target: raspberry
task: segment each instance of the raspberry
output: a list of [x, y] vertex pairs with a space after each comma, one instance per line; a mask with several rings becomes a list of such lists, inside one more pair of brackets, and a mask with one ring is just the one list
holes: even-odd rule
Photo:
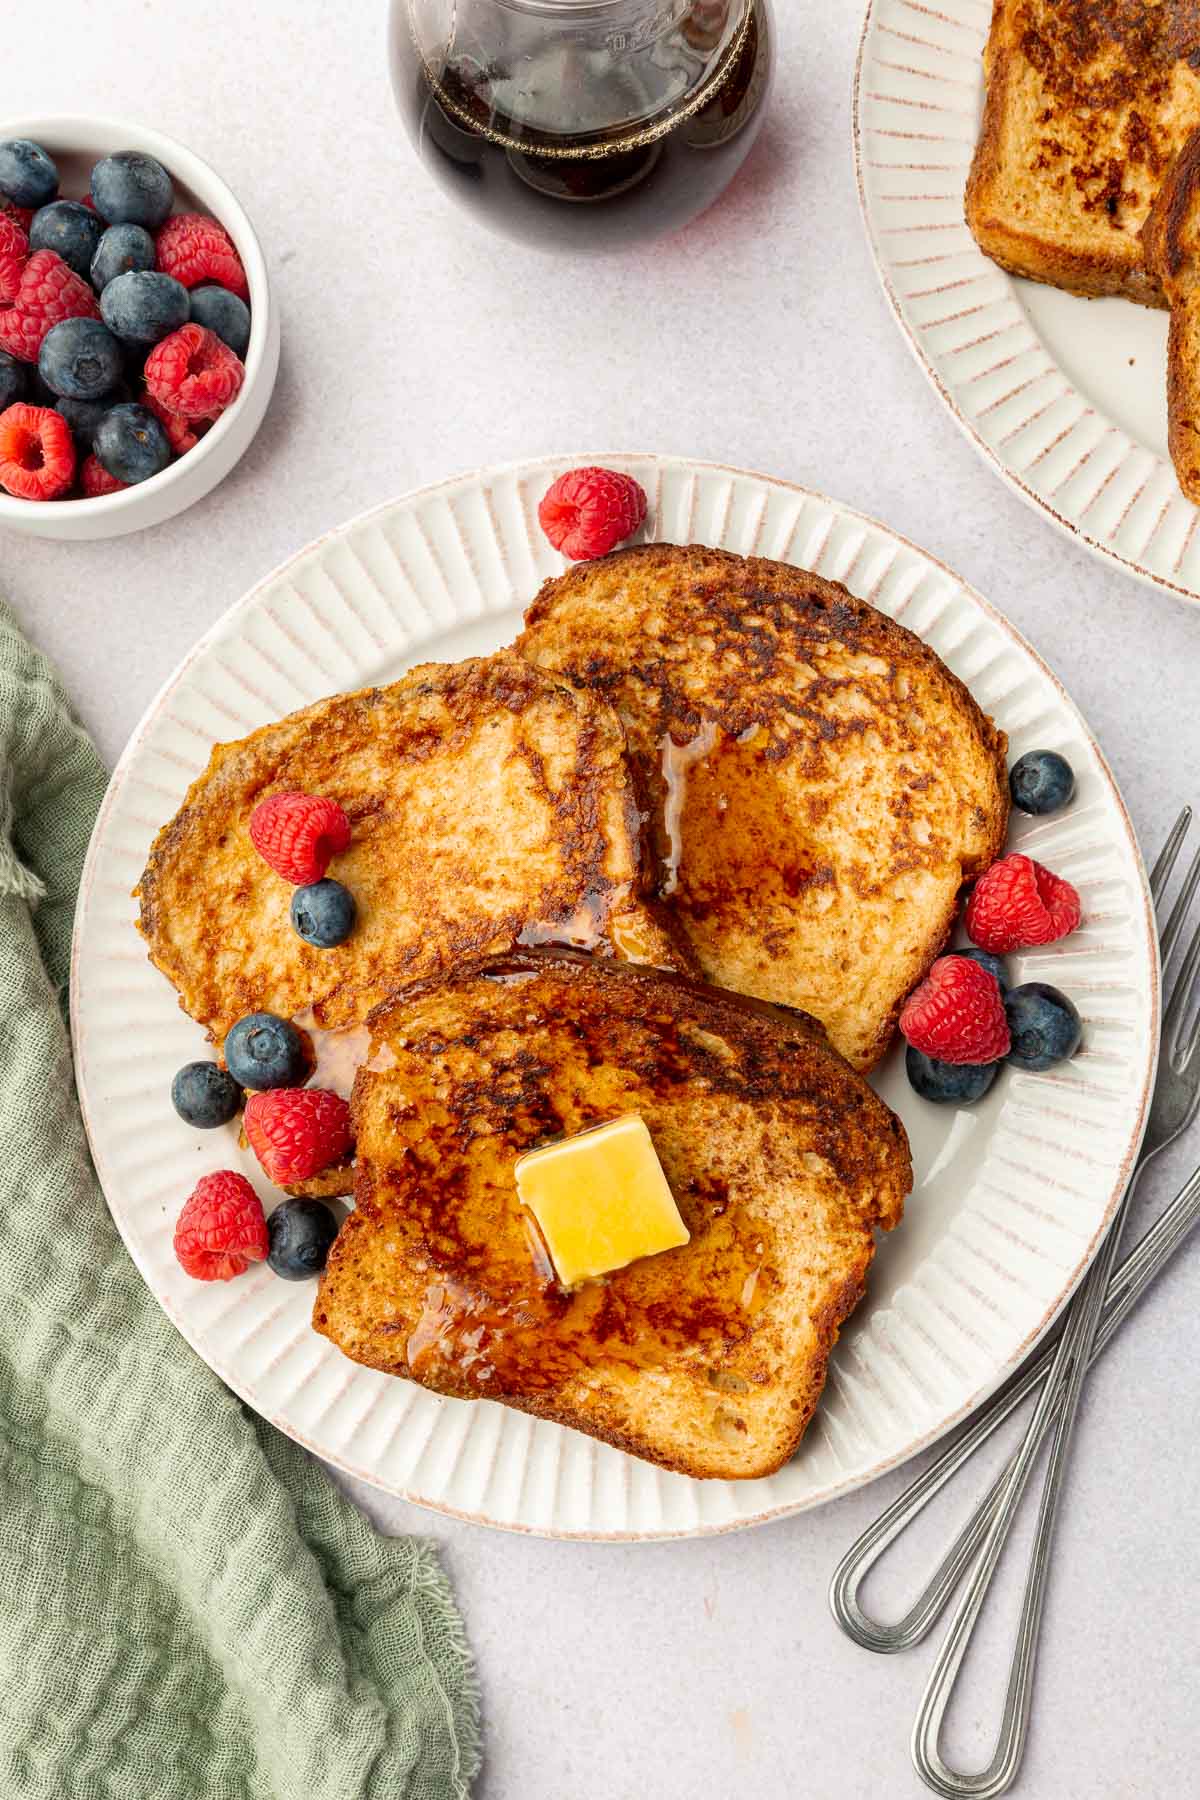
[[0, 214], [0, 307], [10, 307], [16, 298], [19, 290], [21, 276], [29, 251], [28, 236], [10, 217]]
[[11, 305], [0, 309], [0, 347], [22, 360], [36, 362], [43, 338], [53, 325], [73, 317], [99, 317], [99, 308], [92, 288], [52, 251], [39, 249], [24, 262], [16, 297]]
[[314, 1088], [285, 1088], [251, 1094], [245, 1106], [244, 1123], [245, 1135], [269, 1180], [281, 1185], [304, 1180], [343, 1160], [350, 1146], [350, 1117], [348, 1103], [333, 1091]]
[[243, 1273], [251, 1263], [265, 1260], [270, 1246], [262, 1205], [250, 1182], [238, 1172], [223, 1171], [203, 1177], [179, 1214], [174, 1236], [174, 1252], [185, 1273], [200, 1281], [229, 1280]]
[[28, 234], [36, 209], [19, 206], [0, 194], [0, 216], [6, 217], [19, 226], [24, 233]]
[[1003, 998], [995, 976], [968, 957], [951, 955], [936, 960], [925, 979], [910, 997], [900, 1015], [900, 1030], [911, 1046], [928, 1056], [945, 1063], [974, 1065], [995, 1062], [1009, 1053], [1011, 1039]]
[[324, 878], [331, 857], [346, 850], [351, 842], [351, 823], [341, 807], [333, 799], [286, 791], [272, 796], [255, 807], [249, 823], [250, 836], [258, 852], [277, 874], [295, 886], [307, 886]]
[[591, 466], [566, 473], [555, 481], [540, 503], [537, 516], [550, 543], [571, 560], [588, 560], [605, 555], [637, 530], [646, 516], [646, 496], [640, 485], [630, 476]]
[[144, 388], [139, 400], [164, 426], [174, 455], [181, 455], [195, 447], [209, 420], [188, 420], [166, 407]]
[[130, 485], [120, 481], [107, 472], [94, 454], [89, 454], [83, 463], [80, 473], [80, 483], [84, 497], [97, 497], [123, 491]]
[[16, 304], [20, 310], [54, 324], [73, 317], [100, 317], [98, 303], [88, 283], [74, 272], [53, 250], [37, 250], [30, 256], [24, 268]]
[[66, 493], [73, 483], [76, 465], [75, 444], [67, 421], [55, 410], [16, 402], [0, 415], [0, 486], [13, 497], [33, 501], [53, 500]]
[[1080, 898], [1072, 885], [1023, 854], [1010, 854], [992, 865], [977, 882], [966, 907], [965, 922], [968, 935], [980, 948], [999, 954], [1023, 948], [1048, 944], [1067, 936], [1079, 925], [1081, 914]]
[[241, 259], [228, 233], [216, 220], [196, 213], [180, 213], [168, 219], [156, 236], [156, 265], [159, 270], [172, 276], [189, 289], [205, 281], [213, 281], [249, 301], [249, 289]]
[[239, 358], [212, 332], [194, 323], [187, 323], [158, 343], [146, 360], [144, 374], [147, 391], [165, 407], [187, 419], [214, 419], [236, 398], [244, 381], [245, 369]]
[[0, 349], [23, 362], [36, 364], [42, 340], [50, 328], [50, 323], [19, 312], [16, 305], [6, 307], [0, 306]]

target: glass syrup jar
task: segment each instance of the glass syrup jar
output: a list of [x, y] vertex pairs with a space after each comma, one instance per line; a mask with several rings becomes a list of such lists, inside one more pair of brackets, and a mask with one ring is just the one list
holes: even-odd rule
[[390, 24], [391, 68], [398, 104], [422, 161], [443, 189], [490, 228], [539, 247], [574, 252], [630, 245], [675, 231], [710, 205], [731, 181], [756, 139], [774, 68], [770, 0], [392, 0]]

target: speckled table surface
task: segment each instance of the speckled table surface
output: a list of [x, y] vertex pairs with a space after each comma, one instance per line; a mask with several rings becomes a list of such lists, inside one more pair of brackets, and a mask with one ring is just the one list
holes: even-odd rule
[[[164, 528], [110, 544], [59, 546], [0, 533], [0, 582], [29, 630], [58, 661], [87, 723], [111, 760], [164, 678], [201, 632], [256, 579], [313, 536], [375, 502], [451, 472], [515, 456], [605, 446], [679, 451], [792, 477], [878, 516], [941, 556], [1011, 616], [1068, 684], [1108, 753], [1145, 843], [1154, 848], [1183, 800], [1200, 802], [1199, 613], [1095, 561], [1010, 494], [964, 441], [909, 356], [877, 286], [858, 213], [850, 148], [850, 95], [861, 8], [852, 1], [780, 0], [782, 65], [769, 122], [748, 168], [719, 207], [668, 244], [586, 265], [520, 253], [451, 213], [408, 152], [388, 92], [381, 2], [194, 0], [186, 7], [56, 0], [5, 18], [6, 107], [14, 113], [89, 111], [139, 117], [183, 139], [226, 174], [258, 227], [277, 283], [284, 332], [280, 382], [265, 426], [237, 471], [204, 503]], [[919, 1795], [905, 1747], [928, 1656], [873, 1661], [839, 1637], [825, 1601], [837, 1555], [906, 1479], [897, 1474], [823, 1511], [742, 1535], [678, 1545], [611, 1547], [523, 1540], [456, 1523], [353, 1489], [384, 1529], [430, 1533], [442, 1546], [478, 1657], [487, 1704], [486, 1800], [840, 1796]], [[1184, 1794], [1200, 1721], [1190, 1648], [1199, 1560], [1193, 1533], [1200, 1379], [1196, 1248], [1181, 1256], [1090, 1383], [1051, 1584], [1031, 1740], [1018, 1792], [1042, 1800]], [[969, 1668], [973, 1684], [953, 1723], [951, 1747], [982, 1760], [998, 1708], [1015, 1580], [1009, 1580]], [[1146, 1181], [1140, 1213], [1160, 1207], [1200, 1148], [1196, 1138]]]

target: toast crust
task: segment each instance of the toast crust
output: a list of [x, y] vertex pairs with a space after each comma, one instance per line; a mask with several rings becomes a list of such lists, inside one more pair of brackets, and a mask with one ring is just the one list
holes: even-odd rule
[[[417, 667], [392, 686], [332, 697], [230, 744], [219, 745], [174, 818], [159, 832], [138, 888], [139, 927], [154, 962], [178, 989], [181, 1004], [219, 1045], [235, 1020], [263, 1009], [325, 1030], [355, 1026], [395, 986], [530, 936], [691, 967], [661, 909], [644, 897], [648, 877], [639, 799], [628, 769], [622, 731], [610, 708], [538, 673], [511, 651], [490, 658]], [[356, 896], [358, 924], [346, 944], [326, 951], [306, 945], [289, 925], [290, 888], [258, 855], [249, 839], [248, 820], [258, 801], [289, 788], [332, 796], [352, 819], [353, 843], [328, 869]]]
[[986, 98], [980, 134], [966, 189], [965, 219], [982, 251], [1010, 272], [1090, 297], [1120, 295], [1148, 306], [1166, 304], [1157, 274], [1147, 267], [1139, 234], [1171, 162], [1200, 116], [1200, 8], [1191, 0], [1146, 4], [1144, 0], [995, 0], [985, 55]]
[[962, 884], [988, 866], [1003, 847], [1009, 816], [1005, 739], [929, 646], [838, 584], [791, 566], [696, 546], [653, 544], [619, 551], [548, 582], [531, 605], [518, 647], [534, 663], [612, 700], [652, 807], [651, 830], [660, 865], [660, 892], [714, 984], [804, 1009], [821, 1020], [836, 1048], [859, 1070], [872, 1068], [889, 1046], [901, 1006], [948, 940]]
[[1160, 190], [1142, 233], [1147, 262], [1160, 282], [1171, 309], [1167, 360], [1168, 446], [1182, 492], [1192, 503], [1200, 503], [1200, 257], [1200, 133], [1197, 129], [1179, 153]]
[[[354, 1210], [335, 1241], [314, 1307], [313, 1325], [354, 1360], [458, 1398], [490, 1398], [583, 1431], [641, 1457], [698, 1478], [744, 1479], [773, 1473], [795, 1450], [819, 1397], [837, 1331], [864, 1291], [876, 1230], [894, 1227], [911, 1184], [911, 1161], [902, 1124], [832, 1050], [813, 1020], [658, 971], [555, 950], [501, 957], [404, 990], [373, 1016], [373, 1058], [356, 1079], [353, 1104], [359, 1158]], [[513, 1175], [516, 1157], [552, 1136], [572, 1133], [629, 1110], [645, 1117], [692, 1241], [565, 1294], [529, 1243]]]

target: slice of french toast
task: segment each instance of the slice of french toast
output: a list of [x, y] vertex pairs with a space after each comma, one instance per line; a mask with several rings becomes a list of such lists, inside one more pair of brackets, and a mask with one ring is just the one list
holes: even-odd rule
[[[863, 1294], [876, 1229], [897, 1225], [912, 1178], [904, 1127], [807, 1019], [652, 969], [547, 949], [498, 958], [401, 992], [374, 1015], [372, 1056], [356, 1078], [353, 1105], [358, 1154], [355, 1210], [340, 1229], [314, 1305], [313, 1325], [356, 1361], [463, 1399], [490, 1398], [575, 1428], [669, 1468], [697, 1477], [744, 1479], [773, 1473], [794, 1451], [819, 1399], [838, 1329]], [[529, 1231], [514, 1180], [516, 1158], [540, 1144], [634, 1111], [645, 1120], [691, 1241], [568, 1291], [559, 1285]]]
[[1171, 310], [1168, 344], [1167, 375], [1169, 449], [1181, 489], [1189, 500], [1200, 505], [1200, 133], [1197, 129], [1179, 153], [1163, 183], [1142, 233], [1147, 263], [1159, 281]]
[[[461, 959], [526, 941], [561, 941], [674, 966], [690, 967], [688, 951], [645, 891], [648, 877], [640, 814], [619, 722], [606, 703], [541, 673], [507, 650], [490, 658], [417, 667], [391, 686], [331, 697], [215, 751], [173, 820], [160, 831], [138, 888], [139, 925], [152, 959], [178, 990], [181, 1004], [219, 1046], [239, 1016], [263, 1009], [323, 1032], [360, 1026], [373, 1006], [401, 983], [439, 972]], [[288, 919], [292, 889], [257, 853], [247, 830], [254, 806], [271, 794], [291, 789], [332, 797], [347, 811], [354, 832], [349, 848], [330, 862], [329, 875], [348, 886], [358, 906], [355, 930], [337, 949], [316, 949], [297, 936]]]
[[1193, 0], [995, 0], [985, 55], [986, 99], [980, 135], [966, 190], [966, 221], [984, 253], [1013, 273], [1089, 296], [1120, 295], [1150, 305], [1164, 304], [1160, 278], [1147, 264], [1140, 233], [1170, 165], [1200, 119], [1200, 9]]
[[518, 648], [533, 662], [613, 702], [650, 802], [662, 893], [708, 979], [723, 987], [803, 1009], [821, 1021], [835, 1046], [857, 1070], [872, 1068], [891, 1041], [900, 1007], [946, 943], [963, 883], [986, 868], [1004, 844], [1009, 807], [1004, 738], [933, 651], [912, 633], [833, 582], [794, 567], [696, 546], [650, 544], [579, 565], [545, 585], [529, 609]]

